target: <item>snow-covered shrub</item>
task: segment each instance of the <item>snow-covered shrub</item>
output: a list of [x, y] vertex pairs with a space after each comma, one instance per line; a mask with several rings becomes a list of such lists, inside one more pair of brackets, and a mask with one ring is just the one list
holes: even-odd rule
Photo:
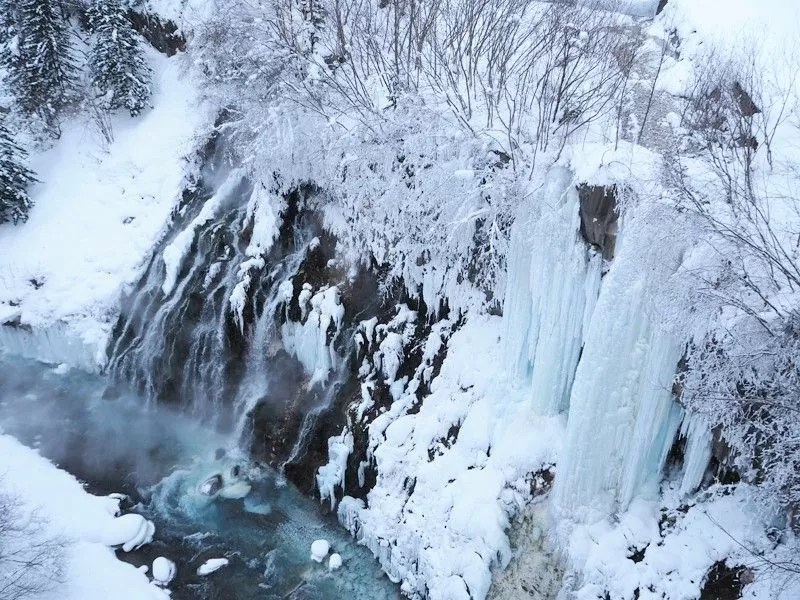
[[495, 301], [503, 292], [506, 253], [513, 215], [538, 167], [556, 159], [566, 142], [603, 120], [611, 120], [623, 75], [620, 60], [624, 37], [614, 26], [614, 17], [566, 2], [543, 3], [532, 0], [464, 0], [454, 3], [365, 3], [339, 0], [318, 2], [313, 10], [304, 4], [235, 2], [195, 31], [195, 65], [208, 83], [207, 94], [227, 110], [242, 161], [250, 166], [253, 178], [262, 185], [285, 192], [308, 182], [323, 190], [314, 207], [323, 213], [326, 227], [339, 239], [339, 253], [352, 263], [367, 262], [383, 266], [386, 281], [402, 281], [412, 296], [421, 296], [434, 311], [445, 302], [452, 308]]
[[797, 243], [800, 235], [800, 197], [793, 188], [800, 162], [791, 145], [779, 142], [781, 137], [797, 139], [797, 125], [787, 120], [797, 105], [797, 90], [789, 88], [765, 90], [768, 76], [749, 67], [744, 69], [712, 60], [707, 70], [699, 74], [684, 115], [687, 144], [681, 157], [671, 159], [667, 172], [681, 208], [693, 215], [702, 229], [704, 257], [697, 269], [697, 305], [712, 309], [703, 316], [708, 321], [689, 346], [686, 369], [679, 376], [683, 402], [694, 411], [702, 413], [713, 428], [721, 425], [723, 436], [734, 451], [741, 472], [748, 479], [757, 482], [764, 501], [785, 509], [800, 504], [800, 360], [800, 256]]
[[7, 600], [21, 600], [27, 598], [36, 598], [51, 589], [62, 580], [64, 568], [63, 561], [64, 541], [50, 536], [46, 530], [45, 523], [35, 510], [24, 507], [19, 499], [13, 495], [0, 491], [0, 598]]

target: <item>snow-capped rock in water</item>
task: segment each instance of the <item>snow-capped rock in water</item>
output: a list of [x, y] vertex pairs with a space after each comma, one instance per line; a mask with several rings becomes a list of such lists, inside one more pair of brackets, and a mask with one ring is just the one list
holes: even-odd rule
[[137, 514], [129, 513], [120, 516], [114, 519], [110, 525], [104, 530], [102, 540], [107, 546], [119, 546], [124, 552], [129, 552], [151, 542], [155, 533], [155, 526], [152, 522]]
[[177, 572], [177, 568], [174, 562], [164, 557], [160, 556], [155, 558], [152, 564], [152, 574], [154, 583], [161, 586], [167, 586], [174, 578]]
[[229, 564], [229, 560], [226, 558], [213, 558], [205, 561], [196, 571], [198, 576], [207, 576], [221, 569]]
[[328, 554], [330, 549], [330, 544], [327, 540], [319, 539], [312, 542], [310, 550], [310, 556], [313, 561], [320, 563], [323, 561]]
[[332, 571], [336, 570], [342, 567], [343, 563], [342, 557], [338, 553], [334, 553], [330, 555], [328, 563], [328, 570]]

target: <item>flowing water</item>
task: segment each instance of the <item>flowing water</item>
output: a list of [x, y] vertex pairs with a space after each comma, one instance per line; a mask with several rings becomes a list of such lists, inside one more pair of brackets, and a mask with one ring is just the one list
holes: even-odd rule
[[[149, 563], [155, 556], [163, 555], [178, 563], [178, 576], [171, 587], [175, 599], [217, 599], [399, 599], [398, 589], [384, 576], [367, 550], [353, 542], [331, 517], [322, 516], [314, 502], [297, 491], [272, 469], [252, 464], [238, 454], [230, 440], [188, 416], [150, 405], [132, 393], [106, 394], [107, 379], [75, 370], [64, 373], [44, 364], [0, 354], [0, 428], [86, 482], [91, 493], [123, 492], [132, 497], [133, 509], [156, 523], [156, 540], [141, 550], [118, 556], [137, 565]], [[231, 488], [248, 479], [253, 489], [244, 499], [208, 501], [197, 493], [198, 484], [219, 472]], [[344, 567], [334, 572], [309, 560], [309, 550], [312, 540], [325, 538], [344, 559]], [[196, 568], [208, 558], [225, 556], [231, 561], [228, 567], [204, 579], [195, 575]]]

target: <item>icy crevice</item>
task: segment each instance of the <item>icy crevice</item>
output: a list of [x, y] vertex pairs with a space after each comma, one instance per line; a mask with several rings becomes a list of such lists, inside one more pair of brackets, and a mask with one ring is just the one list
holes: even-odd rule
[[567, 410], [574, 375], [584, 340], [586, 324], [590, 321], [600, 287], [602, 258], [581, 241], [579, 232], [580, 222], [578, 193], [569, 170], [558, 168], [548, 173], [546, 185], [534, 198], [523, 205], [512, 231], [507, 290], [504, 306], [504, 349], [511, 372], [518, 385], [527, 388], [532, 407], [537, 414], [551, 415]]

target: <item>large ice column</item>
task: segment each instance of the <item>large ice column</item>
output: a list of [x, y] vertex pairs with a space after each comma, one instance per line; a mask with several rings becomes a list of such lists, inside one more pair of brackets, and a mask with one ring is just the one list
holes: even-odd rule
[[512, 231], [507, 290], [504, 306], [504, 341], [506, 358], [512, 375], [518, 383], [529, 389], [530, 398], [535, 411], [547, 415], [556, 414], [567, 409], [574, 374], [584, 340], [584, 330], [594, 308], [600, 285], [602, 259], [582, 241], [579, 231], [580, 223], [578, 194], [568, 170], [557, 167], [548, 174], [546, 184], [540, 192], [522, 206]]
[[662, 247], [653, 241], [662, 238], [664, 223], [658, 214], [627, 223], [630, 234], [624, 235], [613, 266], [605, 279], [588, 331], [571, 394], [564, 454], [559, 459], [554, 495], [556, 509], [563, 516], [578, 520], [606, 516], [625, 507], [636, 494], [647, 491], [647, 484], [656, 484], [684, 412], [673, 399], [672, 384], [682, 349], [681, 341], [660, 326], [654, 301], [663, 294], [663, 285], [675, 272], [680, 262], [680, 252], [667, 243]]

